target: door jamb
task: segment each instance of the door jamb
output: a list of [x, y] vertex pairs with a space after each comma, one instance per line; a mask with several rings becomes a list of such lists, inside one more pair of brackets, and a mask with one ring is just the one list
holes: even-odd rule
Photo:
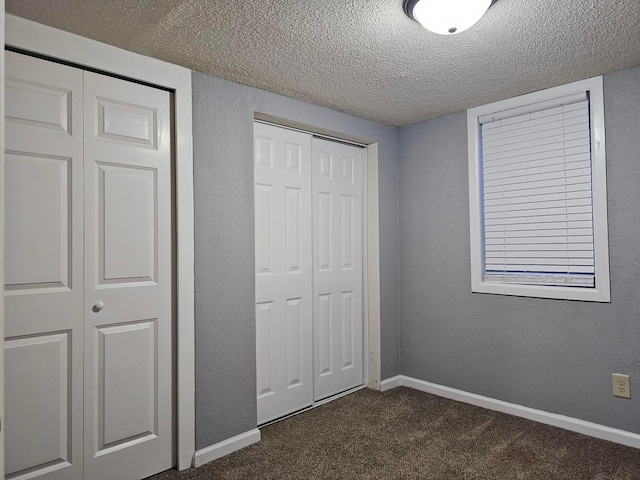
[[[177, 332], [176, 372], [177, 406], [176, 439], [177, 466], [180, 471], [192, 465], [195, 448], [195, 366], [194, 295], [194, 248], [192, 106], [191, 70], [144, 56], [10, 15], [5, 15], [5, 45], [85, 67], [102, 71], [164, 88], [173, 91], [175, 119], [174, 147], [175, 159], [176, 260]], [[0, 184], [0, 192], [4, 192], [4, 184]], [[5, 273], [1, 265], [0, 278]]]
[[377, 390], [381, 390], [381, 343], [380, 280], [380, 250], [379, 213], [379, 182], [378, 143], [371, 142], [367, 146], [366, 155], [367, 161], [366, 172], [367, 176], [366, 191], [367, 204], [366, 237], [366, 288], [367, 309], [368, 359], [367, 364], [368, 387]]
[[[0, 479], [5, 477], [5, 458], [4, 426], [5, 422], [4, 409], [4, 299], [4, 197], [5, 188], [4, 183], [5, 174], [4, 172], [5, 132], [5, 57], [4, 50], [0, 53]], [[4, 47], [5, 39], [5, 28], [4, 24], [5, 4], [5, 0], [0, 0], [0, 41]]]

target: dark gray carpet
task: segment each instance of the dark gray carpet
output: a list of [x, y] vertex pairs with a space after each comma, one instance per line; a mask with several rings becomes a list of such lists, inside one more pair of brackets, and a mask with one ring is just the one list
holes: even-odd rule
[[301, 414], [261, 429], [262, 441], [204, 466], [179, 473], [173, 470], [154, 476], [152, 480], [249, 479], [482, 479], [493, 480], [504, 479], [631, 480], [640, 479], [640, 450], [627, 447], [512, 416], [441, 398], [401, 386], [384, 393], [362, 390]]

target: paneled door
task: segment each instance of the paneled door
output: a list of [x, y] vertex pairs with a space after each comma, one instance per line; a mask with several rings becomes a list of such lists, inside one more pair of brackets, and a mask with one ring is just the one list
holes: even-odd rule
[[172, 467], [172, 351], [171, 330], [172, 304], [170, 94], [164, 91], [85, 71], [84, 78], [84, 284], [85, 288], [84, 379], [85, 405], [84, 428], [85, 448], [85, 479], [139, 479]]
[[138, 480], [173, 466], [172, 399], [172, 272], [170, 93], [14, 53], [7, 52], [7, 69], [6, 276], [6, 445], [7, 477], [13, 479]]
[[69, 480], [82, 478], [83, 408], [82, 394], [83, 310], [83, 178], [82, 71], [6, 51], [6, 71], [5, 260], [5, 444], [6, 474], [8, 478], [45, 478], [49, 480]]
[[310, 405], [313, 401], [312, 313], [311, 228], [311, 135], [257, 123], [254, 134], [255, 167], [256, 303], [257, 359], [257, 396], [258, 424], [264, 423]]
[[321, 139], [314, 138], [312, 148], [313, 218], [314, 225], [313, 234], [314, 356], [314, 399], [319, 400], [360, 385], [363, 381], [363, 289], [362, 148]]
[[362, 384], [363, 379], [362, 198], [362, 148], [315, 138], [310, 134], [260, 123], [254, 123], [256, 323], [257, 401], [258, 425], [273, 420], [311, 405], [320, 400]]

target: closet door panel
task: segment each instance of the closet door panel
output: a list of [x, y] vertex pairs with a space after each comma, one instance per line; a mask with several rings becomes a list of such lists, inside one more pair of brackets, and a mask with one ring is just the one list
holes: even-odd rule
[[83, 408], [82, 389], [83, 310], [82, 231], [83, 174], [82, 71], [77, 69], [6, 51], [6, 81], [5, 260], [5, 390], [6, 474], [12, 478], [32, 478], [52, 480], [82, 479]]
[[256, 351], [258, 424], [264, 423], [310, 405], [313, 400], [311, 253], [311, 173], [310, 169], [311, 135], [257, 123], [254, 126], [255, 190], [254, 188], [256, 255]]
[[85, 71], [84, 96], [85, 138], [84, 176], [85, 188], [85, 261], [85, 371], [85, 476], [89, 479], [106, 478], [133, 479], [143, 478], [173, 467], [173, 372], [172, 313], [171, 132], [170, 93], [164, 91]]
[[313, 233], [314, 355], [314, 368], [315, 401], [363, 384], [363, 330], [362, 187], [362, 148], [314, 138], [312, 151], [313, 215], [314, 228]]

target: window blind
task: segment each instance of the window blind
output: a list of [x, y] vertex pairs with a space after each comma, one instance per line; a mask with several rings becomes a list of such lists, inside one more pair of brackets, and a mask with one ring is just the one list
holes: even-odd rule
[[480, 117], [481, 131], [482, 184], [484, 247], [484, 282], [563, 286], [595, 287], [594, 239], [592, 197], [591, 132], [588, 96], [586, 92], [557, 100]]

